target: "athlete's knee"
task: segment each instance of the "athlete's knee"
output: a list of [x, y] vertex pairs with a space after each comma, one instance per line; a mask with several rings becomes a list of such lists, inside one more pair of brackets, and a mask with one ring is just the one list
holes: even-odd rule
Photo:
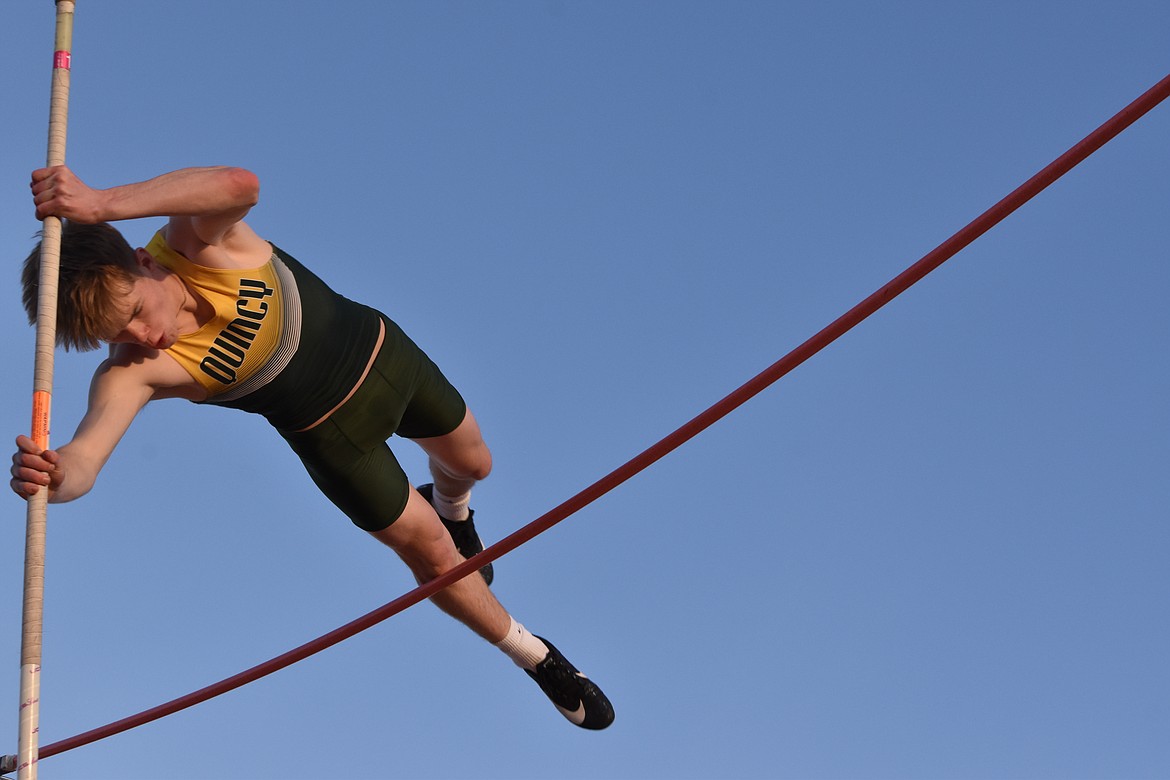
[[415, 545], [406, 545], [396, 551], [407, 565], [417, 581], [422, 585], [446, 573], [464, 560], [452, 544], [434, 543]]
[[475, 453], [473, 460], [472, 467], [468, 476], [478, 481], [482, 481], [488, 477], [492, 470], [493, 462], [491, 453], [487, 446], [481, 441]]
[[487, 446], [481, 441], [475, 445], [447, 453], [441, 456], [431, 455], [432, 466], [437, 467], [444, 473], [456, 479], [466, 479], [481, 481], [487, 478], [491, 474], [493, 463], [491, 453]]
[[386, 528], [373, 533], [375, 537], [393, 549], [411, 571], [419, 582], [427, 582], [453, 568], [463, 560], [432, 508], [420, 497], [412, 491], [411, 499], [402, 515], [392, 524]]

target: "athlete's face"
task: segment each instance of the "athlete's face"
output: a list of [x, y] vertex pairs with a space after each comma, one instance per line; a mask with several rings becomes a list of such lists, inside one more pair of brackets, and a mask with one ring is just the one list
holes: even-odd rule
[[109, 339], [109, 343], [131, 343], [154, 349], [167, 349], [177, 341], [179, 334], [179, 316], [186, 298], [181, 280], [159, 265], [142, 250], [138, 250], [142, 274], [136, 277], [128, 294], [121, 299], [125, 324], [116, 335]]

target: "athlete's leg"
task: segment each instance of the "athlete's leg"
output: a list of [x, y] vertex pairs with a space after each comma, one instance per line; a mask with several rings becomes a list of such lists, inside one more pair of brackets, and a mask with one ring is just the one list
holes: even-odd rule
[[[410, 489], [406, 509], [397, 520], [383, 530], [372, 532], [374, 537], [393, 549], [406, 564], [420, 583], [425, 583], [449, 571], [464, 560], [433, 509], [415, 490]], [[512, 620], [480, 576], [469, 576], [455, 583], [430, 598], [441, 609], [493, 644], [501, 642], [507, 634]]]
[[[613, 707], [599, 687], [580, 672], [546, 641], [532, 634], [507, 613], [480, 576], [468, 576], [432, 596], [431, 600], [445, 612], [463, 623], [506, 654], [535, 681], [563, 715], [575, 725], [589, 729], [604, 729], [614, 720]], [[433, 509], [415, 490], [411, 489], [405, 511], [393, 524], [383, 530], [371, 532], [373, 536], [392, 548], [410, 568], [420, 582], [426, 582], [444, 573], [464, 560], [458, 552]]]

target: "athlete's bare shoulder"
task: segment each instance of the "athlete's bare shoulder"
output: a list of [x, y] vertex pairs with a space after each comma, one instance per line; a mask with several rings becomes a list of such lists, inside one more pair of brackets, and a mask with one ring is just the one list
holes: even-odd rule
[[189, 217], [172, 217], [163, 231], [167, 244], [196, 265], [212, 268], [233, 269], [248, 269], [261, 267], [271, 258], [272, 246], [257, 234], [244, 221], [236, 222], [220, 236], [215, 244], [207, 244], [200, 238]]
[[181, 365], [164, 351], [129, 343], [110, 344], [110, 354], [98, 369], [98, 374], [105, 373], [112, 381], [151, 389], [153, 399], [180, 398], [199, 402], [206, 398], [206, 391]]

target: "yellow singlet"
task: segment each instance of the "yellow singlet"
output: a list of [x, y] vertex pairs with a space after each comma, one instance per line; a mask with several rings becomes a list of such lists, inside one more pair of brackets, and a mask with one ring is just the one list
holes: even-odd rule
[[160, 231], [145, 248], [162, 266], [175, 273], [213, 306], [215, 315], [195, 333], [182, 335], [174, 345], [166, 350], [212, 397], [244, 394], [257, 385], [265, 382], [281, 370], [289, 360], [278, 355], [286, 312], [286, 286], [291, 284], [295, 294], [295, 282], [288, 278], [288, 270], [272, 260], [255, 269], [217, 269], [197, 265], [170, 247]]

